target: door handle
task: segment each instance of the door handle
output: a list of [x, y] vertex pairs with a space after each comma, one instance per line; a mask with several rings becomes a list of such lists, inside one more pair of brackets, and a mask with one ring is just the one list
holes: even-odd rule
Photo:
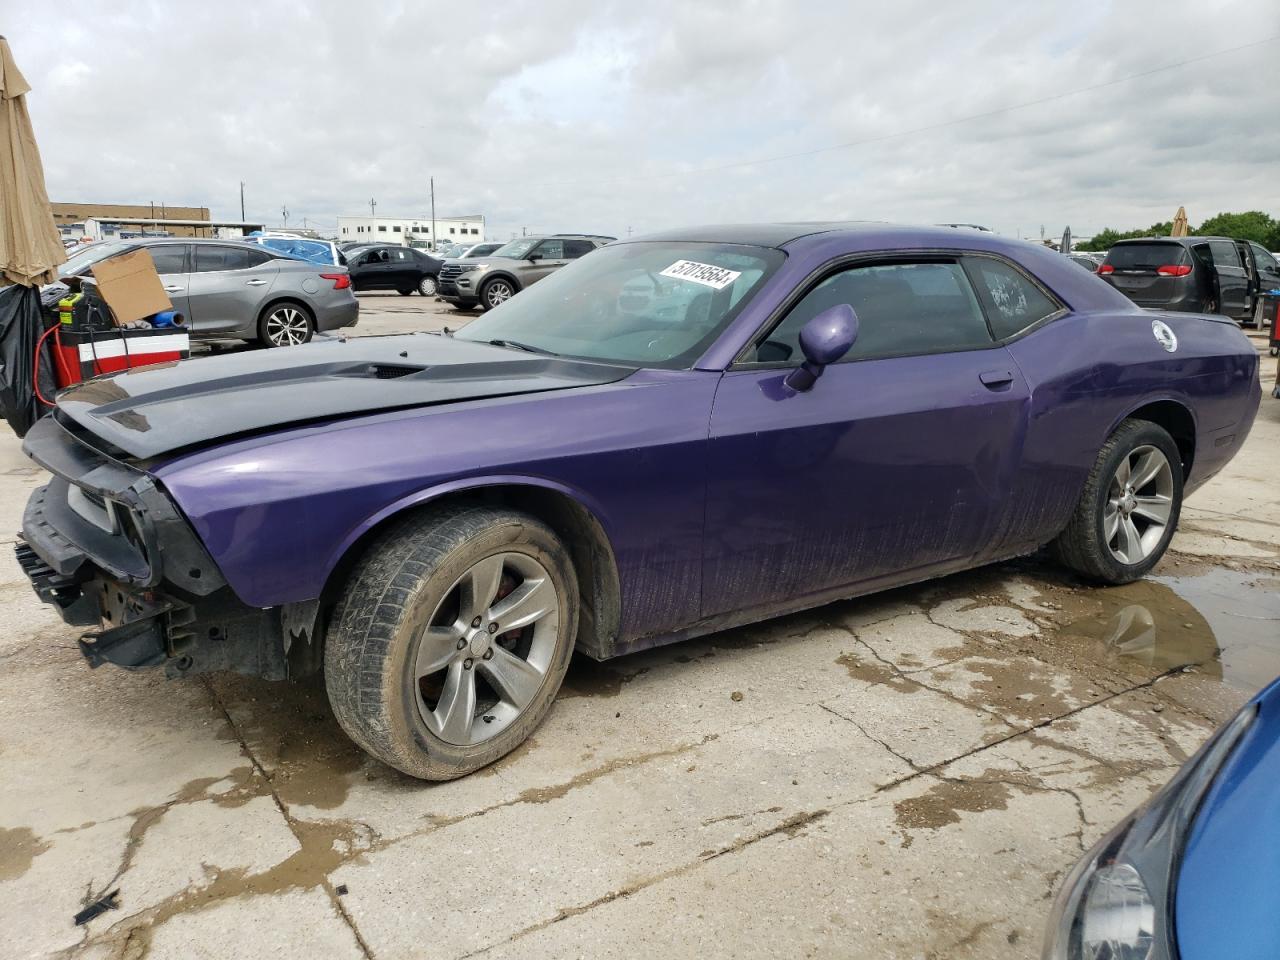
[[998, 389], [1007, 386], [1012, 383], [1014, 377], [1012, 372], [1008, 370], [997, 370], [993, 371], [987, 371], [979, 373], [979, 379], [984, 385], [990, 389]]
[[163, 288], [165, 292], [170, 293], [180, 293], [185, 290], [180, 286], [164, 286]]
[[247, 281], [246, 280], [246, 285], [255, 286], [265, 285], [267, 281], [260, 279], [252, 279]]

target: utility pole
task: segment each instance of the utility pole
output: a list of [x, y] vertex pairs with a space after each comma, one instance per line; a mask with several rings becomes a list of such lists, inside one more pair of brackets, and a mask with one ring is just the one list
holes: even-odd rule
[[527, 235], [527, 227], [522, 227], [521, 232], [521, 236], [523, 237]]
[[371, 211], [371, 218], [376, 218], [376, 201], [371, 198], [369, 202]]
[[433, 176], [429, 178], [430, 188], [431, 216], [431, 249], [434, 251], [438, 249], [438, 240], [436, 234], [436, 220], [434, 190], [434, 180]]
[[633, 228], [629, 225], [627, 228], [627, 237], [631, 237], [633, 232]]
[[289, 211], [287, 206], [282, 206], [282, 226], [287, 226], [287, 223], [289, 215]]
[[240, 203], [241, 221], [245, 222], [245, 212], [244, 189], [245, 185], [244, 181], [240, 181]]

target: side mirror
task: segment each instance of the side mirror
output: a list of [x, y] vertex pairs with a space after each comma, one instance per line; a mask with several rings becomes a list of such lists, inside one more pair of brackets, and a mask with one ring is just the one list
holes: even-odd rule
[[784, 380], [787, 386], [799, 392], [810, 390], [827, 365], [837, 362], [849, 351], [856, 339], [858, 331], [858, 319], [852, 307], [847, 304], [839, 304], [823, 311], [807, 322], [801, 330], [799, 338], [801, 348], [806, 358], [802, 365], [791, 372]]
[[543, 254], [536, 252], [531, 252], [527, 258], [530, 262], [535, 262], [543, 259]]

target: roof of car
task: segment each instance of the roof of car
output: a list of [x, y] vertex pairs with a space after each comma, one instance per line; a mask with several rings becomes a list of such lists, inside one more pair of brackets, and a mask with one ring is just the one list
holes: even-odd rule
[[624, 242], [655, 241], [715, 242], [770, 247], [783, 247], [803, 238], [826, 234], [837, 234], [917, 244], [926, 240], [939, 246], [970, 246], [996, 240], [997, 235], [989, 231], [958, 229], [949, 226], [905, 225], [871, 221], [815, 221], [750, 224], [729, 224], [684, 228], [636, 237]]
[[1154, 236], [1131, 238], [1116, 241], [1113, 246], [1138, 243], [1165, 242], [1186, 245], [1196, 242], [1202, 242], [1212, 240], [1218, 241], [1237, 242], [1231, 238], [1216, 236], [1206, 236], [1194, 235], [1182, 237], [1162, 236]]

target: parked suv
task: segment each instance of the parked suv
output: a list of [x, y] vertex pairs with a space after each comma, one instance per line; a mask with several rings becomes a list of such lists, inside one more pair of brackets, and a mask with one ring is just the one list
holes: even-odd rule
[[187, 326], [192, 338], [258, 340], [268, 346], [289, 346], [308, 342], [316, 332], [354, 325], [358, 318], [358, 305], [346, 267], [312, 263], [240, 241], [169, 238], [107, 241], [89, 247], [60, 267], [61, 278], [86, 275], [96, 262], [140, 248], [148, 249], [173, 308], [187, 317]]
[[1157, 237], [1120, 241], [1111, 248], [1097, 273], [1140, 306], [1168, 310], [1222, 314], [1246, 323], [1256, 322], [1261, 302], [1259, 294], [1280, 285], [1280, 267], [1270, 253], [1256, 243], [1228, 238], [1191, 236], [1187, 237]]
[[486, 311], [509, 299], [521, 290], [574, 260], [615, 239], [607, 236], [579, 234], [557, 234], [543, 237], [523, 237], [505, 244], [487, 257], [446, 262], [440, 271], [438, 291], [441, 298], [461, 308], [468, 309], [477, 305]]

